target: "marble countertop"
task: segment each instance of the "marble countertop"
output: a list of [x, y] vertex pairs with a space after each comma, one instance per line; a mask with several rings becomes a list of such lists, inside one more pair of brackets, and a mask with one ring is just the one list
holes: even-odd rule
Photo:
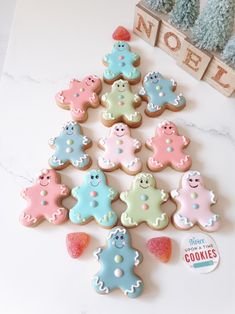
[[[192, 139], [187, 151], [193, 158], [192, 169], [199, 170], [204, 176], [208, 187], [216, 192], [219, 201], [214, 207], [214, 211], [220, 214], [222, 219], [222, 228], [212, 235], [218, 246], [221, 256], [221, 263], [215, 271], [206, 275], [199, 275], [188, 270], [181, 260], [180, 251], [180, 243], [190, 232], [177, 231], [171, 224], [167, 229], [157, 232], [151, 230], [144, 225], [131, 230], [134, 246], [144, 253], [144, 262], [135, 270], [144, 279], [145, 287], [143, 295], [138, 299], [130, 300], [117, 290], [108, 296], [101, 296], [95, 293], [91, 285], [91, 279], [100, 266], [91, 255], [95, 248], [104, 245], [107, 231], [97, 227], [93, 221], [82, 228], [69, 222], [59, 226], [52, 226], [46, 223], [32, 229], [21, 226], [17, 220], [26, 203], [20, 196], [20, 191], [25, 187], [30, 185], [36, 173], [41, 169], [47, 167], [47, 161], [52, 152], [48, 145], [48, 139], [58, 134], [62, 125], [71, 118], [69, 113], [55, 105], [54, 96], [56, 92], [66, 87], [71, 78], [81, 78], [87, 74], [94, 73], [101, 76], [104, 68], [100, 59], [112, 48], [111, 32], [120, 24], [132, 30], [135, 0], [123, 1], [104, 0], [100, 1], [18, 0], [8, 51], [0, 84], [1, 110], [0, 137], [1, 153], [0, 157], [1, 195], [0, 228], [1, 232], [0, 287], [1, 295], [0, 312], [6, 314], [47, 314], [51, 313], [62, 314], [128, 313], [161, 312], [166, 314], [233, 313], [235, 306], [234, 292], [235, 288], [235, 256], [234, 249], [235, 227], [234, 165], [235, 155], [235, 99], [225, 97], [205, 83], [196, 80], [178, 67], [173, 59], [161, 50], [150, 46], [139, 38], [133, 35], [132, 46], [141, 56], [141, 70], [142, 74], [155, 69], [163, 73], [167, 77], [173, 77], [178, 83], [178, 90], [183, 92], [187, 100], [187, 106], [183, 111], [176, 113], [166, 111], [160, 118], [150, 119], [144, 115], [145, 103], [139, 108], [144, 117], [142, 126], [132, 131], [132, 135], [143, 142], [153, 135], [156, 125], [164, 119], [172, 120], [178, 125], [180, 132]], [[173, 257], [169, 264], [161, 264], [146, 252], [146, 242], [149, 238], [163, 235], [170, 236], [173, 240]], [[92, 238], [90, 245], [80, 260], [72, 260], [66, 252], [65, 239], [66, 233], [85, 230]], [[101, 124], [99, 118], [102, 108], [90, 112], [89, 119], [83, 126], [84, 132], [93, 139], [94, 144], [89, 152], [94, 161], [93, 167], [97, 166], [96, 159], [100, 153], [97, 143], [98, 139], [108, 133], [108, 129]], [[177, 188], [182, 174], [170, 169], [154, 175], [160, 187], [168, 191]], [[120, 191], [127, 189], [133, 179], [119, 170], [108, 174], [109, 183]], [[81, 184], [83, 173], [70, 167], [61, 172], [63, 181], [70, 187]], [[145, 164], [151, 152], [144, 147], [139, 154]], [[172, 202], [167, 202], [163, 209], [170, 215], [176, 210]], [[113, 208], [120, 214], [126, 206], [121, 201], [116, 201]], [[71, 197], [63, 203], [69, 208], [73, 207], [74, 201]], [[196, 226], [191, 232], [199, 232]], [[139, 85], [132, 88], [136, 91], [139, 89]], [[109, 90], [106, 85], [103, 91]]]

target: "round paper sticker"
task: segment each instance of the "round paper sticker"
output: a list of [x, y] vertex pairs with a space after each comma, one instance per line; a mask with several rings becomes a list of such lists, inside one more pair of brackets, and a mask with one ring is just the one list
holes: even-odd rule
[[184, 262], [194, 271], [198, 273], [208, 273], [214, 270], [218, 266], [220, 257], [219, 258], [219, 253], [215, 242], [212, 237], [211, 237], [206, 234], [200, 233], [192, 234], [183, 240], [182, 249], [182, 253]]

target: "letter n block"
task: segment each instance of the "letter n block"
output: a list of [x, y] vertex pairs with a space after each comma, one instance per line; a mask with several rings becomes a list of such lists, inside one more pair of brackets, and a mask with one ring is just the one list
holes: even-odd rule
[[159, 26], [160, 25], [160, 21], [154, 13], [150, 11], [146, 8], [140, 3], [139, 2], [136, 6], [135, 12], [134, 25], [133, 29], [134, 33], [149, 43], [150, 45], [155, 46], [156, 44]]
[[203, 76], [212, 58], [213, 57], [209, 54], [197, 48], [188, 41], [185, 39], [182, 46], [180, 53], [178, 57], [177, 62], [179, 65], [193, 76], [199, 80], [202, 79]]
[[217, 58], [215, 57], [214, 57], [209, 66], [203, 78], [203, 79], [220, 92], [226, 96], [230, 96], [233, 92], [235, 89], [235, 71], [223, 62]]

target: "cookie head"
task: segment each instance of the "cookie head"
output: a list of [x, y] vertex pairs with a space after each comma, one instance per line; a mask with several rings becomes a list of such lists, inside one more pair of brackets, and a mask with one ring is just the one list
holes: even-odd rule
[[106, 184], [106, 180], [105, 176], [103, 172], [99, 170], [92, 170], [87, 173], [85, 178], [85, 182], [90, 188], [95, 189], [93, 188], [98, 188], [103, 185]]
[[161, 123], [160, 123], [158, 128], [157, 129], [156, 133], [160, 136], [161, 135], [172, 136], [170, 135], [178, 134], [178, 131], [176, 126], [173, 122], [169, 121], [165, 121]]
[[149, 188], [150, 187], [155, 187], [155, 180], [153, 176], [151, 174], [147, 173], [141, 173], [137, 175], [134, 180], [134, 188], [136, 188], [143, 191]]
[[130, 49], [129, 45], [125, 42], [123, 41], [119, 41], [115, 43], [113, 47], [113, 50], [116, 51], [121, 51], [119, 52], [125, 51], [129, 51]]
[[158, 85], [159, 82], [162, 78], [161, 74], [158, 72], [149, 72], [145, 77], [144, 79], [144, 83], [150, 85]]
[[67, 136], [71, 136], [75, 135], [80, 134], [80, 127], [76, 122], [72, 121], [71, 121], [67, 123], [66, 124], [63, 128], [62, 130], [62, 134], [66, 135]]
[[118, 227], [111, 230], [108, 236], [108, 246], [114, 248], [121, 250], [122, 249], [130, 245], [130, 239], [127, 230], [121, 227]]
[[111, 135], [113, 135], [119, 138], [124, 137], [126, 135], [130, 135], [130, 133], [129, 129], [127, 125], [122, 123], [117, 123], [113, 125], [111, 129]]
[[100, 80], [97, 76], [93, 75], [92, 75], [85, 77], [82, 82], [82, 84], [86, 90], [86, 88], [90, 88], [94, 89], [94, 90], [99, 88], [101, 84]]
[[189, 171], [185, 173], [182, 179], [182, 187], [185, 188], [189, 189], [193, 191], [200, 189], [202, 186], [203, 188], [203, 180], [199, 172], [197, 171]]
[[57, 176], [55, 170], [51, 169], [45, 169], [41, 171], [38, 177], [37, 182], [40, 186], [44, 187], [48, 186], [52, 183], [57, 183]]
[[121, 80], [116, 81], [112, 86], [112, 91], [114, 92], [123, 93], [127, 91], [128, 89], [129, 91], [129, 85], [127, 81], [123, 80], [119, 79]]

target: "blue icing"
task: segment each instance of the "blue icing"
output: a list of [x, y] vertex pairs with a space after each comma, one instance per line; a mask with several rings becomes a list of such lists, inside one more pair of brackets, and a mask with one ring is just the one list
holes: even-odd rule
[[177, 110], [184, 106], [186, 102], [185, 98], [181, 94], [177, 95], [173, 90], [175, 84], [173, 80], [169, 80], [164, 78], [159, 72], [150, 72], [145, 76], [143, 85], [144, 89], [144, 92], [140, 92], [141, 95], [148, 97], [148, 102], [147, 109], [151, 112], [155, 112], [162, 109], [167, 103], [177, 108]]
[[71, 121], [66, 124], [63, 128], [59, 136], [51, 140], [50, 144], [55, 147], [55, 152], [51, 158], [50, 157], [49, 163], [52, 168], [56, 168], [60, 167], [69, 162], [78, 168], [82, 168], [87, 166], [90, 162], [90, 157], [84, 153], [84, 149], [86, 145], [90, 143], [90, 139], [89, 139], [81, 134], [81, 130], [79, 124], [75, 122]]
[[[141, 253], [131, 247], [130, 238], [128, 231], [122, 227], [116, 227], [109, 232], [108, 239], [107, 248], [99, 248], [93, 253], [101, 264], [101, 268], [99, 272], [94, 276], [93, 281], [93, 285], [96, 291], [101, 294], [110, 292], [114, 289], [119, 288], [129, 297], [133, 298], [138, 296], [142, 293], [143, 289], [143, 283], [141, 279], [134, 273], [134, 267], [141, 263], [143, 258]], [[119, 261], [117, 264], [117, 255], [119, 257]]]
[[137, 68], [133, 66], [133, 64], [139, 57], [140, 56], [130, 51], [130, 47], [127, 43], [122, 41], [119, 41], [114, 44], [111, 54], [107, 54], [104, 59], [105, 63], [109, 64], [107, 68], [104, 72], [104, 78], [108, 80], [114, 80], [119, 77], [117, 76], [123, 75], [124, 78], [128, 80], [134, 80], [140, 78], [140, 72]]
[[69, 215], [70, 219], [73, 223], [82, 224], [86, 223], [93, 217], [101, 226], [106, 227], [113, 227], [117, 221], [117, 217], [116, 213], [112, 210], [111, 203], [113, 199], [117, 196], [117, 192], [115, 191], [106, 184], [106, 179], [104, 173], [100, 170], [91, 170], [85, 174], [83, 182], [80, 187], [76, 187], [72, 190], [72, 194], [78, 201], [76, 205], [71, 209]]

